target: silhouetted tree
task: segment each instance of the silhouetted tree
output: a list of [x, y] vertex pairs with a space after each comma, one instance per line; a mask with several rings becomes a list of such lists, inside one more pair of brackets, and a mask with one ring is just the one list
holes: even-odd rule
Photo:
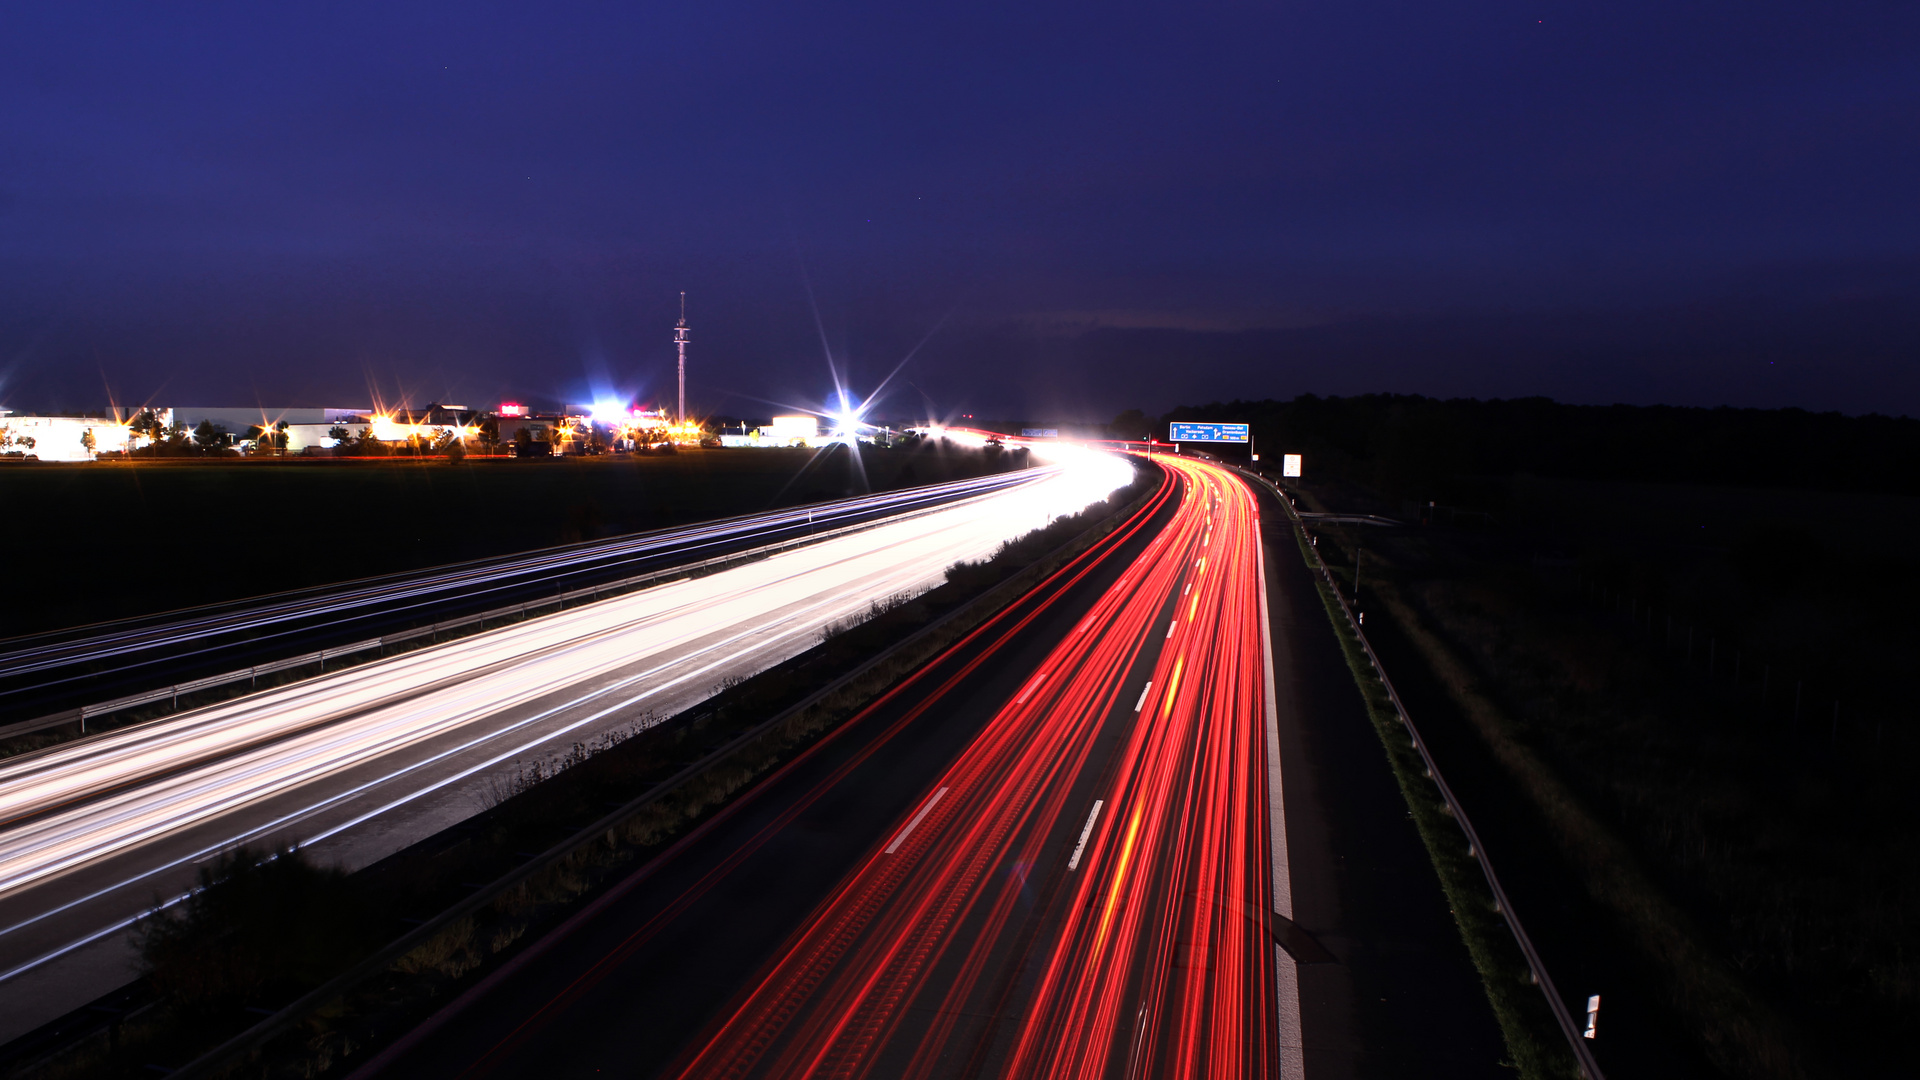
[[1112, 438], [1133, 441], [1145, 440], [1154, 431], [1155, 423], [1139, 409], [1129, 409], [1119, 414], [1108, 426], [1108, 431]]
[[227, 432], [216, 425], [210, 420], [204, 420], [193, 430], [193, 439], [203, 450], [207, 450], [226, 445], [230, 437]]

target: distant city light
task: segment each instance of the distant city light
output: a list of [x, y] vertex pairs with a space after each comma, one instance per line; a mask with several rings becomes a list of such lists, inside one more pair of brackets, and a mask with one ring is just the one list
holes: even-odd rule
[[497, 414], [502, 417], [524, 417], [529, 415], [528, 407], [519, 403], [509, 402], [501, 402]]
[[770, 424], [762, 429], [770, 438], [777, 440], [802, 439], [811, 439], [819, 435], [819, 426], [817, 418], [811, 415], [785, 415], [772, 417]]
[[599, 399], [592, 404], [589, 411], [593, 420], [605, 424], [618, 424], [628, 420], [635, 412], [628, 403], [609, 399]]

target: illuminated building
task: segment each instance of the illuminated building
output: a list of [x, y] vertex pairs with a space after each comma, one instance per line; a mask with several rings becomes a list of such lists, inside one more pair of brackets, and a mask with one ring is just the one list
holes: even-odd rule
[[92, 461], [101, 452], [125, 452], [133, 445], [134, 437], [123, 421], [107, 417], [29, 415], [15, 415], [0, 409], [0, 455], [50, 462], [73, 462]]

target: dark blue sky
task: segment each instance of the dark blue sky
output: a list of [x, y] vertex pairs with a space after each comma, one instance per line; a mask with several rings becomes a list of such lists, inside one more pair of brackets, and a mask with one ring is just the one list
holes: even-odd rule
[[1069, 418], [1227, 397], [1373, 391], [1920, 412], [1920, 6], [1910, 3], [1428, 2], [1012, 4], [205, 4], [182, 16], [153, 5], [15, 4], [0, 35], [0, 403], [18, 410], [128, 402], [327, 404], [389, 399], [579, 398], [592, 383], [650, 396], [667, 388], [677, 291], [690, 293], [694, 401], [729, 412], [822, 396], [828, 386], [820, 336], [867, 386], [934, 331], [902, 376], [897, 407]]

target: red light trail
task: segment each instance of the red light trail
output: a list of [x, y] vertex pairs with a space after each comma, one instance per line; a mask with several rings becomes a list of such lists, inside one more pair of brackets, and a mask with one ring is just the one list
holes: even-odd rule
[[1059, 1077], [1264, 1076], [1276, 1072], [1275, 961], [1271, 935], [1258, 523], [1252, 495], [1233, 474], [1204, 462], [1162, 459], [1182, 486], [1180, 510], [1073, 633], [1067, 634], [962, 753], [817, 909], [679, 1063], [679, 1076], [933, 1076], [953, 1073]]

